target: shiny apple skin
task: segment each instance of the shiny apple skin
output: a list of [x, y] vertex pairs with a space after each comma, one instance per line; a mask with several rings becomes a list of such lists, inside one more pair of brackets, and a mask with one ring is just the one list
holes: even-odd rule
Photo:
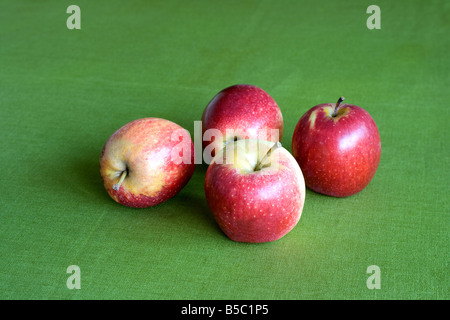
[[[290, 232], [297, 224], [301, 216], [305, 201], [305, 183], [301, 170], [292, 155], [285, 149], [281, 147], [273, 152], [271, 161], [277, 161], [277, 165], [257, 171], [247, 170], [233, 164], [217, 164], [217, 159], [221, 157], [224, 149], [220, 151], [208, 168], [205, 179], [205, 192], [208, 205], [222, 231], [233, 241], [251, 243], [259, 243], [275, 241], [280, 239]], [[244, 144], [246, 140], [240, 140], [234, 144]], [[247, 154], [248, 159], [255, 155]], [[274, 143], [267, 142], [268, 147]]]
[[312, 108], [301, 117], [294, 130], [292, 142], [292, 152], [304, 175], [306, 186], [315, 192], [336, 197], [345, 197], [353, 195], [363, 190], [370, 182], [374, 176], [378, 167], [381, 155], [381, 142], [378, 129], [373, 119], [367, 111], [360, 107], [348, 104], [342, 104], [336, 117], [332, 117], [333, 103], [318, 105]]
[[[227, 141], [232, 140], [236, 137], [238, 139], [260, 139], [274, 142], [281, 141], [283, 134], [283, 129], [284, 125], [281, 111], [275, 100], [265, 91], [257, 86], [246, 84], [237, 84], [224, 89], [217, 94], [209, 103], [204, 110], [202, 117], [202, 126], [203, 134], [209, 129], [216, 129], [220, 131], [224, 140], [217, 139], [211, 142], [206, 140], [203, 141], [203, 149], [211, 143], [214, 145], [212, 155], [219, 151]], [[271, 132], [272, 129], [278, 130], [278, 137]]]
[[[194, 146], [188, 132], [179, 125], [168, 120], [157, 118], [145, 118], [132, 121], [119, 129], [108, 139], [103, 148], [100, 158], [100, 173], [106, 190], [113, 200], [128, 207], [143, 208], [157, 205], [175, 196], [189, 181], [195, 169], [194, 158]], [[172, 151], [176, 146], [180, 147], [180, 140], [172, 139], [173, 132], [182, 132], [184, 138], [191, 149], [191, 163], [175, 163], [172, 159]], [[114, 190], [113, 186], [118, 182], [120, 175], [124, 170], [128, 170], [128, 174], [118, 190]]]

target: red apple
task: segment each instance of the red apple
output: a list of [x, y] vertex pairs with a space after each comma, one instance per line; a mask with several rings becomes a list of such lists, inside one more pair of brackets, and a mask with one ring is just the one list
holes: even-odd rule
[[[274, 142], [281, 141], [283, 132], [283, 120], [281, 111], [274, 99], [266, 92], [262, 89], [253, 85], [243, 84], [237, 84], [229, 87], [219, 92], [209, 103], [204, 110], [202, 117], [203, 148], [208, 148], [213, 157], [229, 140], [246, 139], [260, 139]], [[214, 139], [205, 134], [208, 130], [216, 130], [212, 132]], [[272, 130], [276, 130], [275, 134]]]
[[359, 192], [367, 186], [374, 176], [379, 163], [381, 152], [381, 145], [380, 136], [376, 124], [368, 112], [358, 106], [342, 103], [342, 96], [336, 104], [321, 104], [312, 108], [301, 117], [294, 131], [292, 143], [292, 151], [301, 168], [305, 178], [306, 186], [316, 192], [331, 196], [340, 197], [350, 196]]
[[173, 197], [187, 184], [195, 169], [194, 158], [194, 147], [188, 131], [168, 120], [156, 118], [143, 118], [128, 123], [115, 132], [107, 141], [102, 151], [100, 159], [100, 171], [105, 188], [110, 196], [117, 202], [126, 206], [143, 208], [153, 206], [163, 202]]
[[205, 180], [205, 191], [207, 202], [221, 230], [232, 240], [240, 242], [258, 243], [278, 240], [292, 230], [299, 220], [303, 209], [305, 198], [305, 183], [301, 170], [292, 155], [279, 143], [257, 140], [239, 140], [228, 144], [220, 150], [207, 169]]

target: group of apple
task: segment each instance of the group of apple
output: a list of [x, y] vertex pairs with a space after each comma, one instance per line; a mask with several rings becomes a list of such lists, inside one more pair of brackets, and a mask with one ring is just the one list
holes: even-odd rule
[[[315, 192], [335, 197], [346, 197], [358, 193], [366, 187], [375, 175], [381, 155], [381, 142], [377, 126], [369, 113], [360, 107], [344, 103], [342, 96], [337, 102], [317, 105], [305, 113], [296, 124], [292, 140], [292, 154], [280, 144], [284, 130], [282, 112], [274, 99], [264, 90], [256, 86], [240, 84], [221, 90], [207, 105], [202, 115], [203, 151], [209, 150], [212, 156], [205, 177], [205, 194], [208, 205], [221, 230], [233, 241], [257, 243], [278, 240], [292, 230], [299, 221], [305, 201], [305, 185]], [[104, 146], [100, 158], [100, 172], [106, 191], [116, 202], [130, 207], [143, 208], [157, 205], [175, 196], [189, 181], [195, 171], [195, 148], [188, 131], [172, 121], [158, 118], [143, 118], [129, 122], [112, 134]], [[180, 139], [173, 139], [175, 131], [182, 138], [184, 149], [180, 149]], [[174, 161], [174, 154], [181, 156]], [[215, 136], [207, 132], [219, 132]]]

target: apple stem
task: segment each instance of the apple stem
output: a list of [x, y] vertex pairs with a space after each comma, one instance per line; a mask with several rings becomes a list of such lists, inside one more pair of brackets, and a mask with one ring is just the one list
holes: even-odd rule
[[128, 171], [129, 170], [124, 170], [121, 175], [119, 180], [118, 183], [114, 184], [112, 188], [117, 191], [118, 191], [123, 181], [127, 175]]
[[345, 98], [341, 96], [337, 102], [335, 106], [334, 110], [332, 114], [332, 117], [336, 117], [339, 110], [341, 104], [345, 99]]
[[274, 150], [282, 146], [280, 142], [276, 142], [266, 153], [258, 162], [254, 168], [254, 171], [258, 171], [262, 169], [262, 165], [263, 163], [270, 155]]

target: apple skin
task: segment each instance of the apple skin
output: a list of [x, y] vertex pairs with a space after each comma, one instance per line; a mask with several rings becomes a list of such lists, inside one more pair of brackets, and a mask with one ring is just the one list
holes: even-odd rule
[[[212, 141], [207, 141], [203, 140], [203, 150], [211, 143], [213, 143], [211, 155], [214, 156], [229, 140], [244, 139], [257, 139], [266, 140], [274, 142], [281, 141], [283, 133], [283, 119], [281, 111], [274, 99], [265, 91], [257, 86], [246, 84], [237, 84], [224, 89], [217, 94], [207, 105], [202, 115], [202, 126], [203, 134], [209, 129], [216, 129], [221, 132], [223, 139], [216, 139]], [[271, 132], [272, 128], [278, 130], [278, 137]]]
[[[100, 157], [100, 172], [106, 191], [115, 201], [128, 207], [143, 208], [153, 206], [163, 202], [175, 196], [189, 181], [195, 169], [194, 158], [194, 146], [188, 132], [179, 125], [165, 119], [153, 118], [141, 118], [133, 121], [125, 125], [112, 134], [105, 144]], [[182, 132], [183, 142], [191, 145], [191, 162], [176, 164], [172, 159], [172, 151], [180, 142], [172, 139], [172, 134], [176, 132]], [[113, 188], [118, 182], [123, 171], [127, 172], [126, 177], [117, 189]]]
[[[207, 169], [205, 180], [205, 193], [208, 205], [216, 221], [221, 229], [231, 240], [239, 242], [256, 243], [275, 241], [281, 238], [293, 229], [300, 219], [305, 200], [305, 183], [301, 170], [293, 156], [281, 146], [276, 149], [266, 159], [265, 163], [269, 162], [270, 166], [254, 171], [255, 165], [271, 147], [274, 142], [260, 141], [262, 147], [255, 151], [255, 140], [239, 140], [230, 143], [219, 152]], [[233, 157], [228, 155], [228, 148], [233, 148], [237, 155], [235, 161], [227, 161]], [[251, 141], [248, 150], [243, 147]], [[224, 159], [222, 164], [218, 163], [218, 159]]]
[[335, 197], [345, 197], [353, 195], [361, 191], [367, 186], [374, 176], [380, 160], [381, 152], [381, 142], [378, 129], [373, 119], [367, 111], [360, 107], [348, 104], [340, 104], [336, 116], [332, 116], [336, 104], [327, 103], [314, 106], [301, 117], [294, 130], [292, 142], [292, 152], [303, 172], [307, 187], [316, 192]]

